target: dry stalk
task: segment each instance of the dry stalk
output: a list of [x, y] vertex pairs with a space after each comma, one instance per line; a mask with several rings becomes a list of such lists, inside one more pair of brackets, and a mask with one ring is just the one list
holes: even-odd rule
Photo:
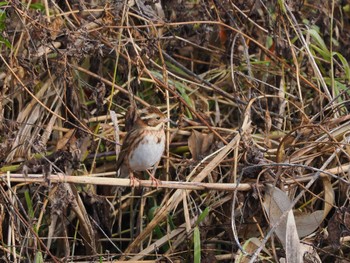
[[[27, 183], [43, 183], [47, 182], [56, 183], [68, 183], [81, 184], [104, 185], [124, 187], [131, 187], [130, 184], [131, 183], [130, 179], [120, 178], [112, 178], [92, 176], [70, 176], [62, 174], [52, 175], [45, 177], [41, 174], [28, 174], [28, 176], [21, 174], [10, 174], [9, 179], [12, 183], [16, 182]], [[180, 189], [193, 190], [208, 190], [231, 191], [248, 191], [252, 189], [252, 185], [247, 183], [236, 184], [234, 183], [213, 183], [191, 182], [165, 181], [160, 181], [158, 188]], [[143, 187], [156, 188], [157, 186], [150, 180], [136, 180], [134, 183], [134, 187]], [[7, 180], [7, 175], [0, 175], [0, 178], [5, 181]]]

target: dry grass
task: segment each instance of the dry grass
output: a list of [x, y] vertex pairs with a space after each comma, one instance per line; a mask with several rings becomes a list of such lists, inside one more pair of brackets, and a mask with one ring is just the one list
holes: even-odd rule
[[[346, 262], [350, 256], [349, 241], [350, 230], [349, 183], [349, 93], [350, 69], [349, 64], [349, 6], [337, 2], [309, 1], [288, 4], [283, 1], [170, 1], [132, 1], [92, 2], [70, 1], [0, 2], [0, 187], [0, 255], [3, 262], [84, 262], [88, 261], [115, 262], [252, 262], [258, 259], [264, 262], [319, 260], [323, 262]], [[167, 147], [156, 175], [163, 183], [156, 189], [144, 174], [135, 188], [129, 187], [129, 179], [115, 178], [116, 141], [123, 141], [125, 133], [125, 113], [132, 97], [140, 108], [150, 105], [157, 106], [178, 124], [167, 126]], [[124, 191], [114, 194], [115, 186], [123, 187]]]

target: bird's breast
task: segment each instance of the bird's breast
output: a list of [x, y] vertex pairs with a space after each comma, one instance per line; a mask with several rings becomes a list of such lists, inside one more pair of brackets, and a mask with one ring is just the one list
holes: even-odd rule
[[129, 166], [131, 170], [136, 171], [142, 171], [147, 169], [153, 166], [160, 160], [165, 148], [165, 135], [164, 131], [151, 131], [153, 132], [148, 131], [148, 134], [145, 134], [144, 139], [143, 137], [135, 147], [134, 151], [130, 153], [129, 162]]

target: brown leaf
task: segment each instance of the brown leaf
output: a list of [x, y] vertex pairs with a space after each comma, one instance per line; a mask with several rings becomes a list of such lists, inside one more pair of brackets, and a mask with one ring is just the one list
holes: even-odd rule
[[50, 28], [52, 29], [48, 32], [50, 32], [51, 38], [53, 40], [55, 40], [60, 32], [61, 32], [63, 27], [62, 26], [64, 25], [64, 21], [61, 16], [56, 16], [51, 23]]
[[286, 193], [276, 187], [267, 184], [264, 199], [263, 206], [266, 213], [270, 222], [270, 226], [274, 226], [278, 222], [280, 222], [275, 231], [275, 232], [278, 237], [284, 248], [286, 247], [286, 234], [287, 218], [283, 218], [281, 222], [280, 221], [281, 215], [289, 209], [291, 203]]
[[193, 130], [191, 135], [188, 140], [188, 146], [194, 160], [199, 160], [203, 158], [210, 149], [211, 146], [213, 142], [214, 137], [211, 133], [209, 134], [201, 133], [195, 130]]
[[335, 200], [335, 195], [333, 186], [331, 181], [330, 178], [326, 177], [322, 177], [322, 181], [324, 189], [324, 200], [325, 198], [324, 207], [324, 213], [323, 218], [325, 218], [331, 210], [333, 208]]
[[[288, 254], [293, 256], [296, 260], [300, 260], [300, 254], [294, 248], [300, 245], [299, 241], [299, 237], [307, 235], [313, 232], [319, 225], [322, 221], [323, 217], [323, 210], [316, 211], [311, 214], [306, 214], [295, 216], [293, 210], [289, 210], [287, 216], [280, 222], [275, 231], [275, 232], [284, 248], [288, 250]], [[287, 194], [278, 188], [271, 185], [267, 185], [263, 205], [264, 209], [268, 217], [271, 226], [273, 226], [281, 220], [281, 216], [290, 208], [291, 202]]]
[[301, 238], [306, 236], [314, 232], [319, 226], [323, 220], [324, 211], [322, 210], [317, 210], [310, 214], [311, 213], [305, 213], [297, 215], [295, 215], [295, 219], [297, 227], [298, 234]]
[[63, 149], [72, 138], [73, 135], [76, 130], [74, 129], [70, 129], [63, 137], [58, 140], [60, 141], [58, 141], [56, 146], [56, 150], [60, 150]]

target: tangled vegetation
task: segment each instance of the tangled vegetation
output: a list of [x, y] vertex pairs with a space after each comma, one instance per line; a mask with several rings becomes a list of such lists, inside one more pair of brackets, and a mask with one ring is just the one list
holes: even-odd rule
[[[350, 162], [349, 131], [350, 31], [350, 5], [345, 1], [234, 1], [230, 0], [108, 1], [70, 1], [0, 1], [0, 255], [3, 262], [84, 262], [88, 261], [113, 262], [347, 262], [350, 257], [350, 228], [349, 181]], [[146, 173], [139, 174], [139, 187], [129, 187], [130, 180], [116, 177], [115, 165], [119, 147], [125, 135], [125, 114], [132, 100], [141, 109], [150, 105], [156, 106], [177, 124], [168, 123], [166, 150], [156, 173], [161, 183], [158, 188], [151, 184]]]

